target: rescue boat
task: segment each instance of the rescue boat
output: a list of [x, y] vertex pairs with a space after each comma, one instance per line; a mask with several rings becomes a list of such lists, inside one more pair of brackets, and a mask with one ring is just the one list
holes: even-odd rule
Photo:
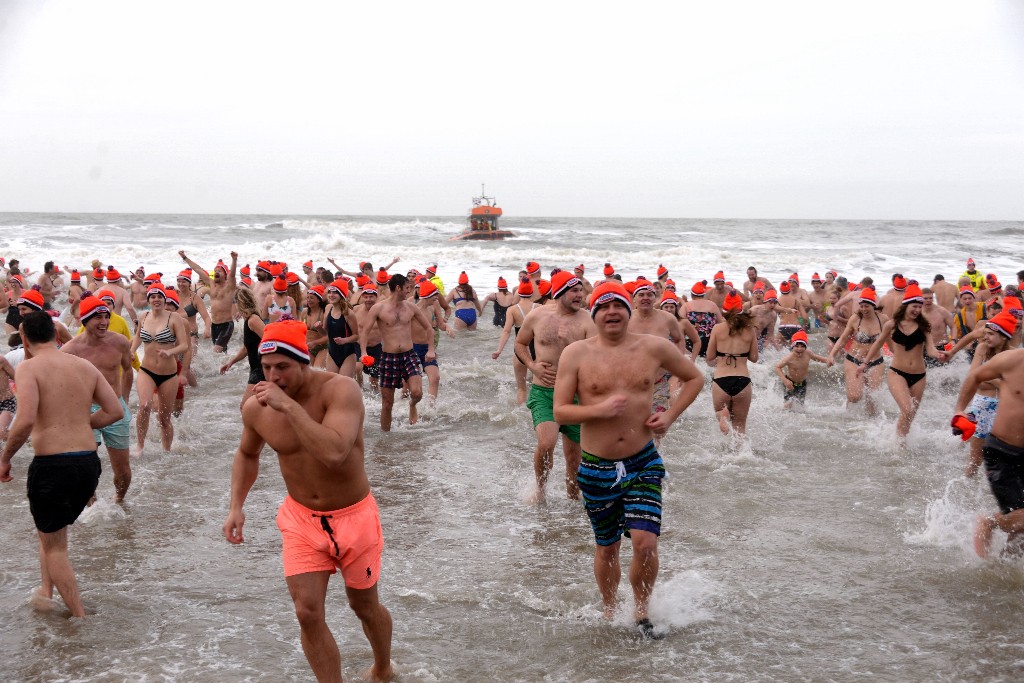
[[451, 238], [450, 241], [463, 240], [497, 240], [515, 236], [514, 232], [498, 228], [498, 220], [503, 214], [502, 209], [497, 205], [495, 197], [487, 197], [482, 184], [481, 195], [472, 199], [473, 204], [468, 217], [469, 226], [467, 230], [460, 234]]

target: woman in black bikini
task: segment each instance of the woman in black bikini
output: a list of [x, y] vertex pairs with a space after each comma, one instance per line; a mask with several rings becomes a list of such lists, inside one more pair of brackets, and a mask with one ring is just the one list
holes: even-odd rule
[[706, 358], [709, 365], [714, 365], [712, 392], [713, 407], [723, 434], [727, 434], [730, 426], [740, 435], [745, 434], [745, 425], [752, 398], [752, 390], [747, 363], [758, 361], [757, 336], [751, 313], [742, 311], [742, 298], [733, 289], [724, 300], [725, 321], [714, 325], [707, 343]]
[[131, 351], [133, 355], [140, 345], [144, 345], [144, 354], [136, 384], [138, 396], [137, 431], [138, 454], [142, 454], [155, 394], [159, 396], [158, 420], [161, 430], [161, 442], [164, 450], [170, 450], [173, 439], [173, 427], [171, 419], [179, 383], [184, 381], [184, 372], [180, 377], [176, 356], [188, 350], [190, 338], [185, 320], [181, 316], [171, 313], [166, 304], [166, 294], [162, 284], [154, 284], [147, 291], [147, 301], [151, 310], [141, 317], [132, 340]]
[[[893, 356], [887, 380], [890, 391], [898, 406], [900, 412], [897, 424], [897, 434], [901, 441], [906, 437], [921, 401], [926, 383], [925, 353], [934, 358], [939, 359], [932, 340], [930, 323], [921, 314], [923, 303], [923, 295], [918, 283], [911, 281], [905, 289], [901, 306], [895, 313], [893, 319], [884, 324], [880, 334], [868, 351], [868, 358], [879, 352], [883, 345], [891, 339]], [[865, 369], [861, 365], [856, 371], [861, 375]]]

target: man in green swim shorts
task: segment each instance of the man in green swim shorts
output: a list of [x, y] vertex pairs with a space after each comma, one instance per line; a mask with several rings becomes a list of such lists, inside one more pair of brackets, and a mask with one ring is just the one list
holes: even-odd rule
[[[594, 323], [583, 309], [584, 289], [582, 282], [569, 271], [560, 271], [551, 278], [553, 305], [540, 306], [528, 313], [515, 340], [515, 353], [518, 359], [526, 365], [533, 375], [527, 406], [531, 410], [537, 441], [534, 456], [534, 469], [537, 487], [532, 501], [538, 503], [544, 500], [546, 483], [553, 465], [553, 454], [560, 431], [566, 464], [566, 488], [569, 499], [579, 499], [576, 474], [581, 458], [579, 425], [559, 425], [553, 414], [554, 387], [559, 358], [567, 345], [595, 335]], [[530, 349], [531, 341], [534, 346], [536, 357], [531, 356]]]

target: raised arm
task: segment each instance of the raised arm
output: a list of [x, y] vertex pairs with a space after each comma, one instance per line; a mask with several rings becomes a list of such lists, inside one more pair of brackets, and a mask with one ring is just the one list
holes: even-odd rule
[[208, 287], [212, 286], [212, 282], [207, 271], [197, 263], [186, 256], [185, 252], [182, 250], [178, 252], [183, 261], [190, 266], [204, 285]]

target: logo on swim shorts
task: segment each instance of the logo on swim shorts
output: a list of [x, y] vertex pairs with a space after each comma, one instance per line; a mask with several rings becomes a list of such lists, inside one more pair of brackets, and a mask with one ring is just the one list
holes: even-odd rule
[[275, 352], [277, 349], [277, 343], [274, 341], [263, 341], [260, 345], [259, 349], [259, 353], [263, 354]]
[[367, 576], [367, 580], [368, 579], [372, 577], [372, 572], [370, 567], [367, 567], [366, 572]]

